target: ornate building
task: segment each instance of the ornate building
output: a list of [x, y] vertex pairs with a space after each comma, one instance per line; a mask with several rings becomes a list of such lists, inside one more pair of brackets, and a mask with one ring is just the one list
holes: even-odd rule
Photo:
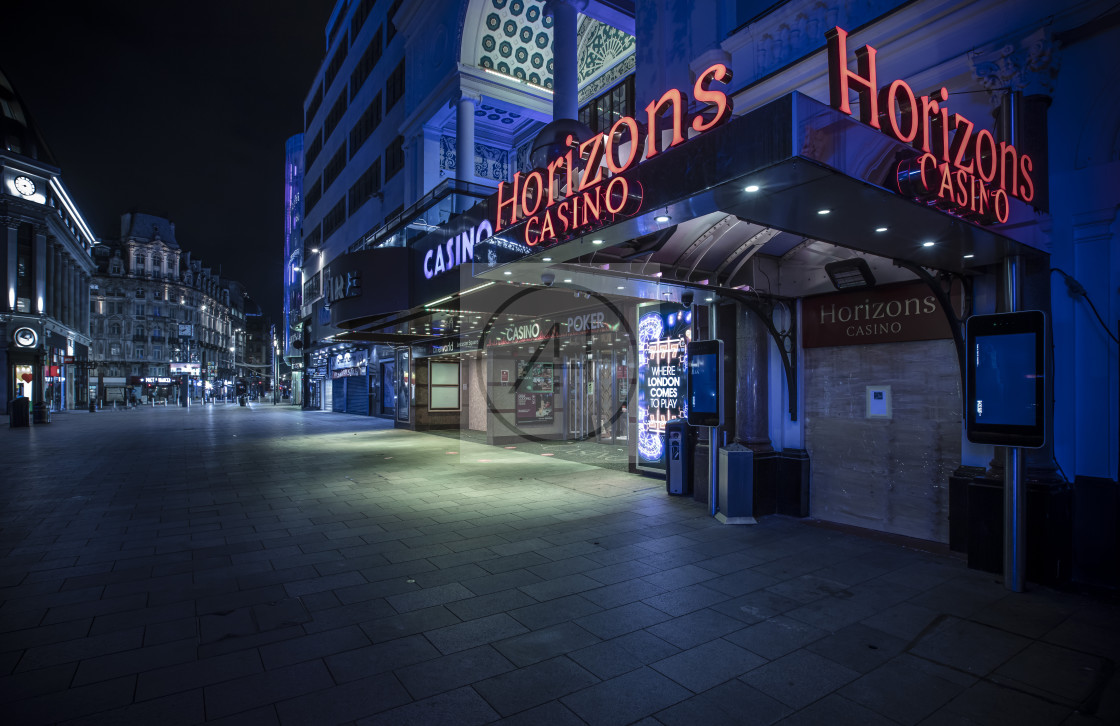
[[14, 399], [23, 395], [32, 406], [42, 403], [58, 411], [87, 404], [87, 393], [84, 363], [88, 356], [88, 287], [94, 265], [90, 252], [97, 243], [63, 184], [58, 166], [6, 77], [0, 72], [0, 219], [3, 223], [3, 236], [0, 240], [0, 274], [4, 287], [0, 300], [0, 368], [4, 373], [3, 395], [8, 412]]
[[182, 401], [184, 389], [196, 401], [206, 395], [224, 395], [237, 376], [236, 357], [244, 336], [244, 295], [240, 283], [224, 279], [180, 248], [176, 240], [174, 223], [164, 218], [141, 213], [126, 213], [121, 216], [121, 238], [98, 247], [95, 258], [97, 264], [90, 299], [92, 347], [91, 357], [96, 363], [97, 400], [108, 403], [129, 400]]

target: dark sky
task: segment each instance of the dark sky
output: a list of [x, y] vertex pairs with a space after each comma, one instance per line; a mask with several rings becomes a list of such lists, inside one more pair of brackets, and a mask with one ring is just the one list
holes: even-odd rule
[[324, 53], [323, 31], [333, 0], [103, 0], [96, 2], [33, 0], [4, 4], [0, 64], [41, 131], [62, 171], [63, 179], [95, 235], [107, 239], [120, 237], [119, 215], [132, 209], [162, 215], [174, 221], [180, 246], [223, 275], [240, 281], [275, 322], [282, 311], [284, 141], [302, 130], [302, 103]]

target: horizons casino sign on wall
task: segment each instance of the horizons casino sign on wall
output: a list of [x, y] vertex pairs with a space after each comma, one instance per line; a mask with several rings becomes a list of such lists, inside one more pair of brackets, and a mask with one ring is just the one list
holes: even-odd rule
[[940, 304], [925, 284], [919, 281], [882, 286], [866, 290], [822, 295], [804, 298], [802, 302], [802, 347], [810, 348], [943, 339], [952, 337], [952, 333]]
[[1034, 197], [1033, 161], [1029, 155], [1019, 153], [1012, 144], [997, 141], [987, 129], [976, 131], [974, 123], [960, 114], [950, 112], [948, 106], [949, 91], [945, 86], [927, 96], [917, 97], [908, 84], [897, 79], [882, 87], [878, 85], [876, 50], [867, 44], [855, 50], [857, 72], [847, 68], [847, 32], [839, 27], [827, 31], [830, 104], [839, 111], [851, 115], [849, 92], [854, 90], [859, 97], [859, 120], [904, 143], [912, 145], [921, 154], [900, 163], [897, 172], [898, 191], [903, 194], [979, 223], [1007, 222], [1009, 214], [1009, 195], [1030, 203]]
[[[524, 224], [517, 237], [528, 246], [542, 248], [590, 232], [637, 213], [642, 207], [643, 189], [622, 175], [643, 162], [686, 142], [689, 127], [699, 135], [723, 124], [731, 117], [732, 102], [723, 91], [712, 88], [713, 83], [730, 84], [732, 72], [724, 64], [714, 64], [700, 74], [693, 87], [694, 99], [706, 105], [703, 111], [689, 116], [687, 95], [678, 89], [671, 89], [645, 107], [645, 123], [628, 116], [617, 120], [607, 133], [597, 135], [581, 143], [569, 135], [567, 139], [568, 151], [548, 165], [525, 174], [516, 172], [512, 182], [501, 182], [498, 187], [492, 227], [495, 234], [506, 228]], [[667, 145], [662, 137], [671, 130]]]

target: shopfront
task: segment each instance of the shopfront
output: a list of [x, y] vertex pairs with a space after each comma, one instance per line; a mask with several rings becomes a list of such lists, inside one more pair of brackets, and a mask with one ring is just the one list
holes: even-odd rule
[[[1047, 271], [1046, 252], [997, 231], [1030, 218], [1029, 202], [1037, 185], [1030, 156], [967, 118], [981, 115], [954, 96], [953, 129], [904, 82], [879, 75], [883, 88], [846, 68], [853, 54], [840, 30], [830, 34], [830, 64], [836, 95], [831, 106], [794, 92], [733, 116], [732, 104], [751, 105], [745, 93], [732, 100], [723, 93], [730, 69], [713, 63], [690, 89], [667, 89], [641, 121], [623, 117], [607, 135], [575, 145], [549, 167], [516, 174], [489, 198], [416, 241], [395, 269], [408, 269], [407, 283], [374, 300], [362, 297], [353, 282], [382, 274], [343, 261], [331, 314], [344, 339], [396, 345], [397, 355], [378, 359], [375, 373], [383, 390], [393, 384], [398, 426], [485, 431], [489, 443], [514, 446], [519, 441], [592, 441], [615, 445], [631, 469], [656, 476], [664, 469], [665, 425], [687, 414], [683, 383], [687, 342], [720, 338], [724, 344], [726, 423], [711, 442], [703, 431], [695, 452], [696, 480], [708, 480], [708, 447], [737, 443], [752, 450], [755, 513], [786, 512], [941, 542], [948, 541], [948, 480], [960, 465], [987, 465], [993, 449], [965, 442], [961, 429], [962, 318], [1002, 304], [996, 280], [1007, 258], [1019, 259], [1029, 277]], [[690, 115], [686, 94], [708, 106]]]

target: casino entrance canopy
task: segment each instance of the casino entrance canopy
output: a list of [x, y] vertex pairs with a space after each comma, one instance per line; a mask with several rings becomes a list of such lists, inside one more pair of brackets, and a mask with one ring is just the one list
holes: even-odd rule
[[[756, 252], [781, 257], [821, 248], [820, 242], [923, 267], [967, 274], [1012, 255], [1032, 256], [1045, 252], [899, 193], [896, 178], [899, 163], [919, 156], [915, 150], [841, 112], [795, 92], [727, 122], [624, 172], [631, 190], [640, 190], [640, 209], [634, 214], [582, 236], [546, 247], [539, 245], [524, 260], [577, 263], [645, 262], [664, 272], [664, 280], [734, 287], [744, 262]], [[488, 267], [476, 254], [473, 272], [476, 277], [501, 279], [528, 282], [539, 283], [539, 271], [522, 265]], [[1013, 197], [1007, 229], [1029, 218], [1031, 210]], [[525, 222], [499, 230], [499, 236], [525, 242]], [[472, 210], [494, 220], [496, 195]]]
[[[411, 245], [408, 291], [374, 303], [366, 298], [361, 315], [332, 313], [332, 323], [348, 331], [335, 338], [402, 344], [434, 337], [425, 303], [447, 299], [447, 308], [460, 309], [456, 297], [487, 281], [542, 285], [542, 274], [551, 271], [559, 288], [567, 279], [574, 288], [656, 300], [671, 288], [733, 288], [754, 283], [747, 262], [758, 253], [805, 272], [800, 285], [787, 279], [774, 292], [790, 298], [833, 289], [824, 272], [825, 263], [860, 256], [878, 260], [880, 270], [894, 263], [967, 275], [980, 274], [1009, 256], [1044, 258], [1047, 252], [1001, 234], [1030, 219], [1033, 211], [1017, 199], [1009, 199], [1009, 220], [998, 227], [984, 226], [898, 192], [898, 167], [920, 153], [844, 113], [795, 92], [727, 121], [616, 174], [610, 180], [625, 178], [631, 204], [611, 220], [550, 239], [522, 214], [502, 228], [496, 223], [501, 194], [494, 194]], [[464, 230], [477, 231], [471, 256], [451, 249]], [[900, 269], [876, 278], [913, 279], [913, 273]], [[432, 262], [434, 253], [446, 256], [447, 275]]]

